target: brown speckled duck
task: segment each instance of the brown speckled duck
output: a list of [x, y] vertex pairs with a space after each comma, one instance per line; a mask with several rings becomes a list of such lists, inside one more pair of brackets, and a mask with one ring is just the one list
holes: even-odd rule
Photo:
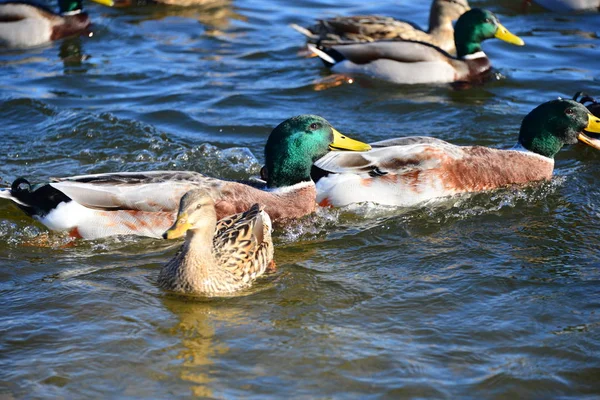
[[454, 31], [452, 23], [459, 18], [462, 14], [470, 9], [467, 0], [434, 0], [431, 6], [429, 21], [429, 30], [425, 32], [410, 22], [403, 21], [388, 17], [370, 15], [361, 16], [338, 17], [327, 19], [318, 20], [315, 25], [306, 29], [293, 24], [292, 27], [307, 36], [309, 42], [327, 47], [335, 45], [349, 44], [382, 40], [408, 40], [429, 43], [451, 54], [455, 54]]
[[171, 240], [185, 235], [185, 242], [174, 258], [161, 268], [158, 280], [160, 288], [179, 293], [212, 296], [227, 295], [248, 287], [269, 268], [274, 268], [273, 255], [274, 251], [271, 236], [271, 222], [267, 213], [255, 204], [248, 211], [228, 217], [217, 222], [217, 215], [211, 195], [203, 189], [189, 191], [182, 197], [176, 222], [163, 236]]

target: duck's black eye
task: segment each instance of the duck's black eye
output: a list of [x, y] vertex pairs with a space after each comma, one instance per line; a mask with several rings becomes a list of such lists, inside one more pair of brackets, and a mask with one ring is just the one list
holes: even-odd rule
[[565, 114], [569, 115], [573, 115], [574, 114], [574, 110], [570, 108], [569, 108], [565, 110]]
[[321, 124], [319, 123], [312, 123], [311, 125], [310, 123], [309, 129], [313, 131], [321, 128]]

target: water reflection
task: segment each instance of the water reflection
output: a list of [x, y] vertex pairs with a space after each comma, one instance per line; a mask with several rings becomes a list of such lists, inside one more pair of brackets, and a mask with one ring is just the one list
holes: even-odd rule
[[210, 384], [215, 380], [209, 375], [216, 359], [229, 352], [228, 346], [216, 338], [216, 329], [219, 320], [232, 320], [239, 314], [235, 309], [215, 307], [221, 300], [197, 299], [172, 296], [168, 296], [163, 299], [165, 307], [179, 318], [179, 322], [169, 330], [170, 334], [181, 338], [183, 349], [177, 355], [177, 359], [182, 361], [179, 375], [182, 380], [190, 383], [190, 390], [194, 396], [209, 397], [214, 397], [213, 390]]
[[[194, 19], [211, 29], [207, 30], [207, 34], [219, 35], [221, 30], [227, 29], [230, 25], [230, 20], [248, 21], [246, 17], [238, 13], [234, 7], [231, 0], [219, 0], [203, 1], [199, 4], [195, 1], [182, 0], [182, 1], [175, 0], [173, 1], [168, 0], [164, 2], [157, 1], [158, 4], [152, 6], [128, 8], [125, 12], [139, 17], [129, 23], [139, 24], [145, 21], [154, 20], [160, 20], [169, 17], [178, 17]], [[128, 7], [130, 5], [124, 3], [120, 6]]]
[[67, 73], [69, 68], [74, 67], [80, 67], [84, 61], [88, 60], [91, 56], [84, 54], [81, 39], [80, 37], [71, 37], [73, 38], [68, 38], [62, 41], [60, 45], [58, 55], [63, 62], [65, 69], [65, 73]]

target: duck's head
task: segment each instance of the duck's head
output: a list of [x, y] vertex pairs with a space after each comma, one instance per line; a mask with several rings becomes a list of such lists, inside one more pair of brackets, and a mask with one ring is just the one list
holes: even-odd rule
[[204, 189], [195, 189], [188, 192], [181, 198], [178, 212], [175, 223], [163, 234], [163, 238], [168, 239], [175, 239], [184, 236], [188, 230], [193, 230], [203, 226], [211, 226], [213, 230], [217, 220], [214, 201], [208, 192]]
[[456, 20], [464, 13], [470, 9], [470, 7], [467, 0], [434, 0], [431, 6], [430, 13], [430, 26], [435, 25], [436, 20], [445, 19], [452, 21]]
[[461, 57], [481, 51], [481, 42], [487, 39], [493, 38], [497, 38], [506, 42], [520, 46], [524, 45], [523, 40], [510, 32], [501, 24], [496, 16], [490, 11], [477, 8], [468, 11], [461, 15], [456, 24], [454, 34], [457, 51], [457, 56]]
[[[82, 12], [83, 7], [82, 0], [58, 0], [60, 14], [65, 15], [75, 15]], [[91, 0], [97, 3], [107, 6], [113, 6], [114, 4], [113, 0]]]
[[362, 151], [370, 150], [371, 146], [347, 137], [336, 130], [324, 118], [314, 115], [301, 115], [289, 119], [281, 123], [271, 132], [265, 147], [265, 163], [267, 186], [272, 188], [291, 186], [300, 182], [309, 181], [312, 164], [331, 150], [339, 150]]
[[572, 100], [559, 99], [544, 103], [533, 110], [522, 121], [519, 137], [519, 143], [527, 149], [541, 155], [552, 158], [565, 144], [574, 144], [580, 141], [600, 150], [600, 140], [587, 135], [583, 132], [600, 133], [600, 118], [593, 115], [581, 104]]

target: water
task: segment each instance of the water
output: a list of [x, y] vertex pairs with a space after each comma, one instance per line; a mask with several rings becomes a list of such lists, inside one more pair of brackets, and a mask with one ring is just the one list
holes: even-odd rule
[[[556, 176], [551, 182], [458, 198], [413, 210], [396, 210], [363, 205], [344, 210], [323, 210], [275, 234], [278, 271], [238, 297], [201, 300], [167, 295], [155, 286], [160, 266], [175, 254], [178, 243], [147, 239], [119, 238], [72, 243], [63, 234], [49, 233], [6, 202], [0, 203], [0, 396], [20, 398], [174, 397], [427, 398], [597, 398], [600, 394], [600, 259], [598, 234], [600, 153], [579, 145], [564, 149], [557, 157]], [[22, 175], [39, 182], [49, 177], [87, 173], [164, 169], [190, 169], [225, 178], [246, 178], [257, 174], [263, 159], [262, 147], [271, 129], [282, 120], [301, 113], [320, 113], [342, 132], [368, 142], [406, 135], [431, 135], [460, 144], [506, 147], [514, 145], [521, 118], [536, 105], [558, 96], [569, 97], [581, 89], [600, 96], [599, 14], [549, 14], [535, 6], [524, 14], [518, 1], [472, 1], [500, 14], [503, 23], [527, 42], [522, 48], [490, 40], [483, 45], [499, 72], [497, 81], [459, 92], [444, 86], [396, 86], [364, 80], [325, 90], [316, 90], [328, 73], [317, 60], [296, 55], [304, 39], [286, 24], [309, 24], [315, 17], [342, 14], [373, 13], [405, 17], [424, 25], [429, 6], [401, 0], [385, 5], [360, 1], [302, 0], [291, 5], [270, 0], [226, 3], [205, 9], [148, 8], [133, 10], [113, 10], [87, 4], [96, 28], [93, 38], [77, 38], [42, 48], [1, 54], [0, 110], [2, 146], [0, 175], [7, 183]]]

